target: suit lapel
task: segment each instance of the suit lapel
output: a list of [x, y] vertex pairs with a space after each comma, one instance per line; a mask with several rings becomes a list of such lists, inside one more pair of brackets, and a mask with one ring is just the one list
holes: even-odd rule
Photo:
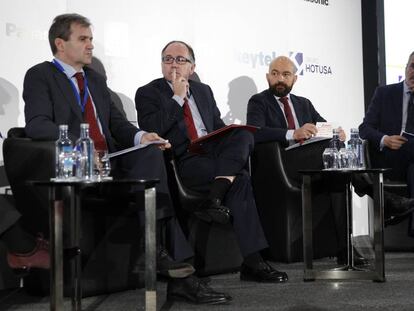
[[396, 115], [398, 119], [398, 120], [397, 124], [401, 125], [402, 123], [402, 119], [403, 99], [404, 88], [403, 83], [405, 82], [401, 82], [398, 86], [393, 93], [392, 103], [395, 103], [394, 107], [395, 111], [393, 111], [393, 115]]
[[196, 105], [198, 109], [200, 115], [208, 133], [210, 133], [213, 129], [211, 122], [209, 122], [205, 119], [211, 114], [209, 114], [207, 105], [202, 104], [205, 99], [202, 95], [198, 87], [192, 83], [190, 82], [190, 89]]
[[[78, 103], [73, 89], [66, 75], [55, 68], [54, 69], [54, 77], [58, 86], [62, 93], [62, 98], [66, 101], [73, 111], [76, 116], [82, 121], [83, 119], [82, 112], [80, 107]], [[50, 65], [53, 66], [54, 68], [54, 65]]]
[[303, 118], [304, 114], [302, 110], [303, 109], [303, 105], [300, 105], [300, 103], [297, 97], [291, 94], [290, 95], [290, 99], [292, 103], [294, 110], [294, 112], [298, 121], [299, 126], [302, 126], [304, 123]]
[[283, 125], [280, 127], [288, 129], [287, 128], [287, 124], [286, 119], [284, 113], [280, 107], [274, 95], [268, 90], [267, 89], [266, 97], [267, 95], [267, 100], [269, 104], [271, 110], [275, 111], [279, 126], [280, 125]]

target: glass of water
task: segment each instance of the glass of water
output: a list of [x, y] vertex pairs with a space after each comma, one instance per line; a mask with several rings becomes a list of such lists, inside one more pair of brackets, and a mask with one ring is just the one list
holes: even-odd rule
[[323, 153], [322, 156], [325, 170], [326, 169], [338, 169], [339, 167], [339, 159], [338, 152], [336, 148], [326, 148]]
[[99, 180], [110, 178], [109, 177], [111, 169], [110, 160], [108, 156], [108, 152], [105, 150], [95, 150], [94, 167], [94, 171], [95, 177]]

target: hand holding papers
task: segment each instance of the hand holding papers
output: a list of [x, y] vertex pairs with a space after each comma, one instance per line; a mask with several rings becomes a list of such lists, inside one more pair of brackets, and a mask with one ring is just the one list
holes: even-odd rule
[[160, 139], [159, 140], [155, 140], [149, 141], [144, 144], [136, 145], [132, 147], [121, 150], [116, 152], [110, 153], [108, 154], [108, 158], [116, 157], [117, 156], [128, 153], [132, 151], [144, 148], [150, 145], [155, 144], [162, 145], [169, 144], [168, 140]]
[[317, 122], [316, 124], [317, 132], [314, 136], [308, 139], [301, 142], [296, 143], [284, 149], [288, 150], [296, 148], [302, 145], [304, 145], [312, 143], [323, 140], [331, 139], [332, 137], [333, 124], [326, 122]]

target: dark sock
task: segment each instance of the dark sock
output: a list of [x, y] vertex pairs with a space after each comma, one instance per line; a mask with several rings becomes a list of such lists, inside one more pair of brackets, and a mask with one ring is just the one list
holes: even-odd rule
[[33, 236], [24, 231], [18, 224], [15, 224], [7, 230], [2, 234], [1, 239], [5, 244], [9, 252], [18, 253], [22, 254], [31, 252], [36, 246], [36, 242]]
[[262, 257], [259, 252], [255, 252], [255, 253], [250, 254], [244, 258], [244, 259], [243, 263], [247, 266], [253, 268], [258, 268], [264, 261]]
[[209, 199], [218, 199], [222, 202], [224, 198], [232, 183], [226, 178], [216, 178], [212, 184], [209, 195]]

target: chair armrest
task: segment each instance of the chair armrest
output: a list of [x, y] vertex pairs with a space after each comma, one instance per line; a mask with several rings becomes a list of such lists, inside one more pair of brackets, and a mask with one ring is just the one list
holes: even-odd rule
[[257, 180], [259, 182], [268, 182], [271, 180], [276, 186], [293, 191], [301, 192], [300, 184], [291, 179], [287, 172], [286, 167], [287, 164], [284, 158], [283, 153], [285, 152], [283, 147], [277, 142], [266, 142], [257, 144], [251, 158], [251, 162], [252, 178]]

